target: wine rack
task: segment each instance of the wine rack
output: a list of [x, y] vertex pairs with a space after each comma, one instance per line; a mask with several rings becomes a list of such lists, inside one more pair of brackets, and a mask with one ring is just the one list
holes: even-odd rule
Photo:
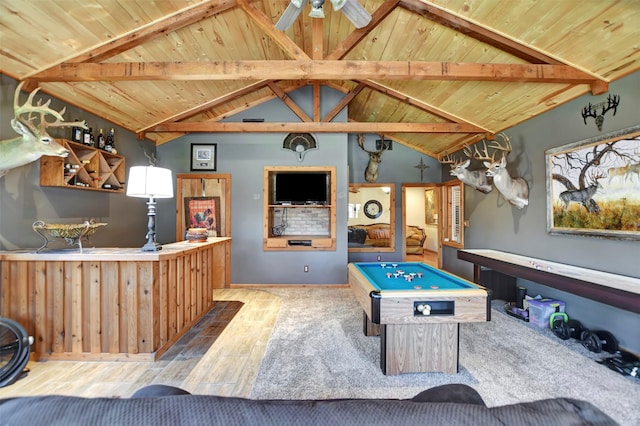
[[56, 139], [59, 143], [69, 150], [69, 154], [66, 158], [46, 156], [40, 158], [40, 186], [46, 186], [65, 187], [79, 189], [121, 193], [124, 192], [125, 174], [125, 158], [96, 148], [77, 143], [64, 139]]

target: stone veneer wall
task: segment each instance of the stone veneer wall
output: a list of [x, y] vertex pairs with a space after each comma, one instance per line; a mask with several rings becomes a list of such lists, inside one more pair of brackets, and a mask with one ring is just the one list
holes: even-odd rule
[[274, 210], [274, 226], [279, 226], [283, 212], [287, 212], [285, 218], [287, 226], [282, 235], [292, 236], [293, 235], [329, 235], [330, 216], [329, 218], [330, 209], [326, 208], [297, 208], [283, 208]]

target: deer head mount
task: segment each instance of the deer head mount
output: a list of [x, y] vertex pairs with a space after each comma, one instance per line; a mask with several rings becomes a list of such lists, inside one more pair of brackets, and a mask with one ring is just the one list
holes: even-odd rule
[[468, 170], [473, 155], [467, 146], [463, 151], [468, 158], [465, 160], [459, 160], [454, 157], [447, 155], [439, 159], [439, 162], [443, 164], [450, 164], [450, 175], [457, 177], [463, 183], [485, 194], [491, 192], [492, 188], [492, 179], [488, 176], [486, 174], [484, 169], [478, 170]]
[[[605, 114], [610, 110], [613, 110], [613, 115], [615, 116], [618, 106], [620, 102], [620, 96], [610, 94], [605, 102], [594, 104], [590, 103], [582, 109], [582, 115], [585, 126], [587, 123], [587, 118], [592, 116], [595, 120], [596, 125], [599, 131], [602, 131], [602, 128]], [[601, 111], [598, 115], [598, 109], [601, 109]]]
[[[12, 128], [21, 136], [15, 138], [0, 141], [0, 178], [16, 167], [27, 164], [38, 159], [42, 156], [52, 156], [65, 157], [70, 153], [67, 149], [55, 141], [47, 132], [46, 128], [77, 126], [87, 128], [84, 122], [72, 122], [64, 123], [63, 115], [66, 108], [62, 108], [59, 112], [49, 108], [50, 100], [43, 104], [41, 99], [34, 105], [33, 100], [40, 88], [37, 88], [29, 94], [28, 98], [23, 105], [19, 104], [20, 92], [24, 83], [24, 81], [17, 86], [14, 96], [14, 117], [11, 121]], [[49, 122], [44, 118], [49, 114], [55, 118], [56, 122]]]
[[[493, 178], [493, 183], [496, 188], [509, 203], [519, 209], [521, 209], [528, 205], [528, 183], [521, 177], [512, 178], [506, 169], [507, 163], [507, 156], [513, 150], [509, 138], [505, 133], [500, 133], [495, 136], [500, 138], [504, 142], [500, 143], [497, 139], [487, 146], [486, 142], [483, 142], [484, 149], [480, 151], [476, 148], [473, 154], [476, 159], [483, 160], [483, 165], [487, 168], [486, 175]], [[501, 150], [503, 154], [499, 160], [495, 160], [495, 154]], [[494, 149], [493, 153], [489, 156], [489, 149]]]
[[369, 155], [369, 161], [365, 170], [365, 181], [369, 183], [375, 183], [378, 178], [378, 167], [381, 161], [382, 154], [386, 150], [388, 145], [384, 144], [384, 137], [381, 138], [383, 142], [379, 150], [374, 151], [370, 151], [364, 148], [364, 134], [358, 134], [357, 139], [359, 147]]

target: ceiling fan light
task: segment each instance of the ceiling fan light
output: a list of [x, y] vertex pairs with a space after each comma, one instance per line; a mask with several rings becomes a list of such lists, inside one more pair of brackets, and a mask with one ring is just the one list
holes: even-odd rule
[[[363, 6], [355, 0], [336, 0], [335, 2], [332, 0], [333, 5], [335, 10], [341, 10], [349, 20], [353, 23], [356, 28], [362, 28], [368, 25], [372, 18], [371, 16]], [[338, 3], [339, 7], [336, 6]]]
[[282, 31], [288, 29], [295, 21], [298, 17], [302, 11], [302, 9], [306, 4], [308, 0], [292, 0], [289, 4], [276, 24], [275, 28]]
[[331, 0], [331, 2], [333, 6], [334, 11], [338, 11], [343, 7], [347, 0]]
[[322, 10], [322, 5], [319, 6], [321, 7], [316, 7], [312, 2], [311, 7], [311, 12], [309, 12], [309, 16], [313, 18], [324, 18], [324, 10]]

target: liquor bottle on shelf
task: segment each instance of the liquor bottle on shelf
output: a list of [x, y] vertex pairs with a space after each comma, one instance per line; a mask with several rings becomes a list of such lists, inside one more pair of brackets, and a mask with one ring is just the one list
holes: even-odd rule
[[107, 152], [111, 152], [115, 154], [118, 151], [115, 151], [114, 128], [107, 132], [105, 143], [105, 149]]
[[[74, 126], [72, 127], [71, 140], [74, 142], [79, 143], [83, 143], [83, 128], [78, 126]], [[78, 121], [80, 120], [75, 120]]]
[[92, 133], [92, 129], [90, 126], [88, 129], [84, 129], [83, 131], [82, 142], [85, 145], [90, 146], [91, 144], [91, 139], [93, 138]]
[[104, 150], [106, 142], [105, 137], [103, 133], [103, 129], [100, 129], [99, 132], [97, 139], [97, 147], [100, 149]]

